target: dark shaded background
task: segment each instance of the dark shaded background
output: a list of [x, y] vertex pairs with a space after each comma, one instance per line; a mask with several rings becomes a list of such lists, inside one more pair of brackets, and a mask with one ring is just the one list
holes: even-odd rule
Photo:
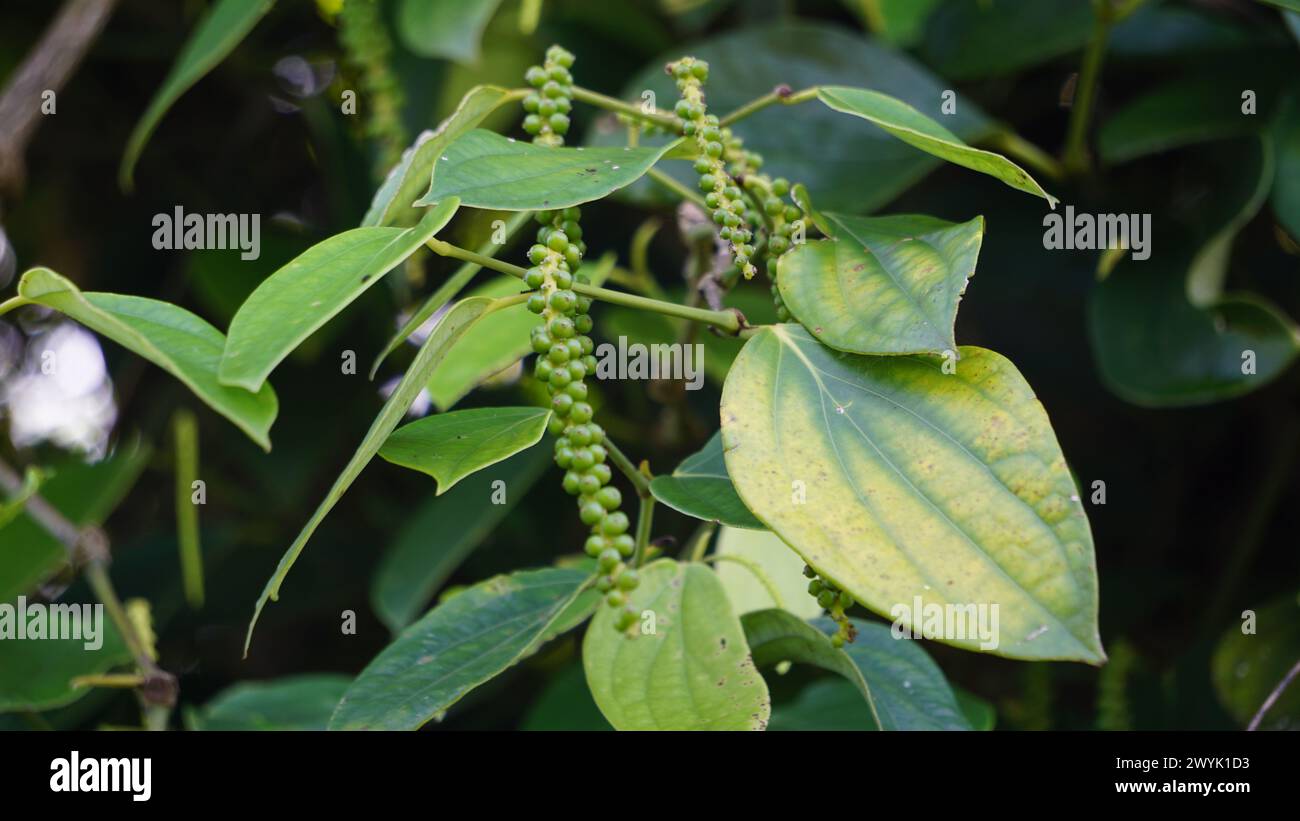
[[[1300, 571], [1297, 450], [1300, 369], [1241, 399], [1191, 409], [1147, 410], [1124, 403], [1102, 387], [1088, 341], [1087, 318], [1096, 254], [1042, 250], [1041, 202], [957, 167], [946, 165], [884, 210], [962, 219], [984, 213], [988, 226], [977, 274], [962, 304], [957, 339], [998, 350], [1016, 363], [1039, 394], [1082, 487], [1104, 479], [1108, 503], [1089, 507], [1100, 575], [1102, 636], [1108, 651], [1131, 647], [1130, 671], [1115, 682], [1138, 728], [1227, 728], [1235, 726], [1210, 687], [1209, 654], [1241, 610], [1296, 592]], [[124, 0], [29, 148], [26, 190], [4, 199], [2, 217], [22, 269], [46, 264], [83, 287], [173, 300], [225, 329], [232, 310], [257, 281], [307, 245], [358, 223], [373, 192], [372, 149], [328, 93], [294, 99], [272, 71], [279, 59], [297, 54], [341, 71], [336, 33], [307, 2], [282, 2], [227, 61], [178, 101], [144, 150], [131, 196], [118, 190], [115, 174], [129, 133], [184, 41], [202, 3]], [[199, 705], [233, 682], [317, 671], [358, 672], [390, 638], [369, 608], [371, 572], [405, 516], [434, 493], [428, 478], [376, 460], [326, 520], [261, 623], [250, 659], [239, 659], [252, 601], [383, 402], [363, 373], [391, 333], [397, 308], [432, 289], [418, 284], [372, 289], [275, 372], [281, 407], [268, 456], [159, 370], [105, 342], [120, 409], [117, 438], [137, 430], [156, 445], [153, 463], [109, 522], [119, 591], [154, 601], [164, 667], [179, 673], [182, 705]], [[553, 0], [536, 35], [518, 40], [524, 66], [555, 41], [578, 53], [577, 83], [610, 93], [659, 53], [711, 33], [767, 21], [791, 10], [862, 32], [861, 22], [837, 2], [735, 2], [682, 17], [664, 15], [655, 4]], [[951, 681], [995, 704], [1000, 728], [1097, 727], [1099, 671], [1080, 665], [1019, 663], [926, 644]], [[577, 550], [584, 534], [553, 469], [455, 575], [452, 584], [467, 583]], [[196, 614], [183, 604], [176, 558], [168, 419], [178, 404], [199, 413], [208, 503], [201, 511], [208, 603]], [[955, 86], [1030, 141], [1055, 154], [1064, 141], [1068, 110], [1058, 105], [1059, 89], [1079, 63], [1074, 52], [1023, 72]], [[150, 219], [180, 203], [187, 211], [263, 213], [263, 257], [251, 266], [152, 249]], [[1182, 151], [1094, 175], [1082, 185], [1048, 184], [1061, 199], [1095, 211], [1165, 211], [1187, 169]], [[449, 715], [447, 727], [514, 727], [551, 677], [573, 662], [576, 639], [571, 637], [475, 693]], [[1282, 250], [1267, 206], [1237, 239], [1230, 285], [1269, 295], [1290, 317], [1300, 315], [1298, 260]], [[1197, 60], [1299, 75], [1283, 43], [1166, 62], [1107, 62], [1097, 118]], [[606, 389], [606, 410], [637, 435], [626, 448], [664, 472], [704, 441], [663, 420], [661, 407], [635, 386]], [[395, 45], [410, 134], [435, 124], [450, 106], [445, 84], [465, 84], [472, 71], [414, 57]], [[0, 78], [9, 73], [47, 24], [55, 4], [6, 1], [0, 14]], [[626, 261], [627, 240], [646, 214], [609, 201], [584, 212], [592, 253], [614, 250]], [[126, 694], [99, 693], [50, 717], [57, 724], [135, 723], [136, 705]], [[1250, 27], [1278, 28], [1273, 11], [1246, 1], [1194, 4], [1194, 9]], [[650, 259], [666, 285], [676, 281], [683, 254], [669, 212]], [[716, 389], [691, 401], [697, 433], [716, 427]], [[655, 535], [688, 536], [692, 522], [661, 507]], [[461, 406], [521, 402], [508, 390], [470, 396]], [[361, 377], [338, 373], [341, 349], [357, 350]], [[6, 443], [5, 459], [24, 465], [52, 455], [48, 447], [15, 455]], [[350, 608], [359, 614], [358, 636], [340, 635], [339, 613]], [[772, 685], [778, 702], [806, 679], [795, 674]], [[429, 283], [452, 270], [443, 259], [426, 263]], [[407, 347], [383, 371], [391, 376], [411, 356]], [[591, 108], [580, 106], [575, 133], [590, 125]], [[271, 225], [272, 214], [290, 215], [297, 226]]]

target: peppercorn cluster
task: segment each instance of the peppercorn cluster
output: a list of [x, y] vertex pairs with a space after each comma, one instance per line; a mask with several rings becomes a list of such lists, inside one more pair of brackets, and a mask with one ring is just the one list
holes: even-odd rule
[[573, 79], [569, 70], [574, 63], [574, 55], [558, 45], [552, 45], [546, 52], [543, 65], [530, 67], [525, 74], [526, 81], [535, 89], [524, 97], [523, 104], [526, 114], [523, 124], [524, 131], [533, 136], [533, 142], [538, 145], [561, 146], [570, 126], [569, 114], [572, 107]]
[[615, 623], [618, 630], [627, 630], [636, 620], [636, 613], [627, 607], [627, 593], [638, 585], [637, 572], [626, 564], [635, 552], [635, 541], [629, 533], [629, 518], [621, 511], [622, 495], [611, 483], [612, 476], [603, 428], [594, 421], [585, 378], [595, 372], [589, 298], [576, 295], [571, 286], [590, 281], [581, 274], [574, 275], [585, 249], [577, 207], [539, 214], [535, 217], [541, 225], [536, 244], [529, 249], [530, 268], [525, 273], [524, 284], [537, 291], [528, 298], [527, 309], [542, 316], [545, 322], [532, 330], [531, 347], [538, 355], [534, 370], [535, 377], [547, 385], [552, 408], [551, 432], [557, 435], [553, 459], [565, 472], [562, 483], [566, 492], [578, 498], [580, 520], [591, 528], [583, 550], [597, 560], [600, 576], [596, 584], [610, 607], [622, 609]]
[[834, 584], [823, 578], [819, 578], [817, 573], [811, 566], [805, 565], [803, 573], [809, 580], [808, 593], [815, 597], [818, 603], [838, 626], [838, 631], [830, 637], [833, 647], [840, 648], [846, 643], [851, 643], [856, 637], [856, 629], [844, 612], [852, 607], [854, 602], [850, 594], [837, 588]]

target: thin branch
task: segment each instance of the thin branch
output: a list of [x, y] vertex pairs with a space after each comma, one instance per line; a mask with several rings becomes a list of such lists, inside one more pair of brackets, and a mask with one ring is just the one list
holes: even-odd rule
[[1246, 731], [1255, 731], [1258, 727], [1267, 711], [1273, 706], [1290, 684], [1300, 672], [1300, 661], [1299, 659], [1269, 695], [1253, 718], [1248, 726]]

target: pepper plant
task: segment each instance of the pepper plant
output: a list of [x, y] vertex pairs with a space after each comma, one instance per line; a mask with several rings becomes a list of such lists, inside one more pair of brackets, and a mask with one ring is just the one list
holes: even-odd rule
[[[586, 90], [573, 54], [556, 44], [516, 88], [476, 86], [436, 130], [421, 135], [387, 174], [361, 225], [313, 245], [262, 282], [237, 311], [225, 334], [177, 305], [139, 297], [85, 291], [47, 267], [28, 270], [4, 310], [32, 303], [59, 311], [173, 374], [202, 401], [268, 450], [278, 402], [268, 379], [287, 355], [387, 274], [427, 251], [463, 264], [409, 319], [374, 363], [422, 333], [417, 352], [336, 480], [288, 549], [254, 605], [244, 652], [268, 603], [279, 598], [294, 564], [338, 501], [374, 456], [430, 475], [440, 495], [475, 473], [532, 448], [550, 449], [559, 481], [589, 531], [583, 544], [555, 544], [555, 563], [490, 578], [447, 596], [402, 631], [346, 689], [329, 724], [337, 729], [418, 728], [561, 633], [585, 628], [581, 657], [587, 685], [606, 720], [619, 729], [764, 729], [771, 713], [766, 677], [782, 661], [813, 665], [843, 676], [857, 688], [872, 723], [882, 728], [970, 726], [938, 667], [916, 644], [895, 637], [899, 627], [966, 649], [1027, 661], [1064, 660], [1101, 664], [1094, 546], [1080, 497], [1045, 410], [1013, 363], [992, 350], [958, 344], [955, 315], [976, 268], [985, 226], [978, 214], [958, 224], [919, 214], [860, 215], [817, 208], [818, 188], [765, 172], [761, 153], [746, 146], [746, 118], [768, 107], [785, 106], [795, 122], [811, 106], [866, 121], [915, 150], [993, 177], [1054, 207], [1056, 201], [1021, 167], [998, 153], [972, 147], [925, 113], [877, 89], [839, 86], [779, 87], [734, 111], [715, 110], [708, 62], [686, 55], [665, 65], [678, 99], [625, 102]], [[669, 466], [604, 428], [592, 388], [604, 377], [591, 334], [607, 304], [744, 341], [725, 373], [714, 433], [701, 452]], [[610, 261], [588, 257], [582, 217], [633, 185], [658, 187], [701, 242], [693, 288], [678, 302], [647, 288], [609, 287]], [[525, 354], [536, 405], [453, 409], [401, 424], [442, 363], [454, 363], [477, 333], [507, 365]], [[995, 609], [995, 637], [926, 632], [923, 614], [931, 607]], [[589, 145], [569, 145], [572, 112], [585, 104], [615, 112], [622, 132]], [[452, 221], [474, 219], [475, 211], [498, 217], [493, 240], [471, 250], [442, 238]], [[659, 504], [700, 520], [696, 536], [680, 546], [655, 537]], [[759, 322], [732, 305], [733, 294], [768, 289], [774, 322]], [[777, 606], [743, 612], [736, 600], [745, 584], [760, 586]], [[461, 294], [481, 268], [505, 275], [493, 294]], [[515, 111], [522, 131], [493, 132], [483, 123], [501, 111]], [[747, 534], [764, 541], [766, 554], [722, 548]], [[724, 584], [725, 564], [748, 580]], [[514, 247], [509, 235], [530, 235], [526, 250]]]

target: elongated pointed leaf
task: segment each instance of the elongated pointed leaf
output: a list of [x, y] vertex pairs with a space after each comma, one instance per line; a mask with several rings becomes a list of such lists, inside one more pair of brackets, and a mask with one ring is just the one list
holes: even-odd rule
[[334, 674], [307, 674], [280, 678], [270, 681], [241, 682], [222, 691], [189, 716], [187, 723], [190, 729], [213, 731], [308, 731], [325, 730], [333, 711], [351, 683], [350, 677]]
[[397, 30], [404, 44], [414, 53], [427, 58], [446, 58], [469, 64], [477, 63], [479, 57], [480, 41], [489, 20], [502, 0], [404, 0], [398, 8]]
[[[510, 513], [551, 464], [551, 454], [547, 448], [536, 448], [523, 452], [477, 473], [442, 496], [429, 499], [405, 519], [401, 528], [373, 576], [371, 588], [371, 605], [382, 622], [396, 634], [422, 614], [429, 602], [452, 574]], [[497, 492], [497, 482], [503, 483], [504, 499]]]
[[267, 602], [278, 598], [279, 589], [288, 572], [320, 523], [355, 480], [397, 426], [433, 371], [446, 355], [457, 339], [480, 318], [500, 305], [490, 299], [472, 298], [461, 301], [446, 314], [422, 346], [415, 359], [374, 420], [361, 443], [317, 509], [282, 558], [258, 599], [247, 632], [244, 651], [247, 655], [253, 632], [261, 612]]
[[765, 529], [764, 525], [745, 507], [727, 474], [720, 432], [713, 435], [700, 451], [688, 457], [669, 475], [656, 476], [651, 483], [651, 491], [655, 498], [680, 512], [707, 521], [713, 521], [739, 528]]
[[450, 198], [428, 211], [418, 225], [407, 229], [391, 227], [366, 227], [349, 230], [316, 244], [262, 282], [233, 318], [220, 367], [221, 383], [257, 391], [271, 372], [290, 352], [411, 254], [449, 222], [459, 205], [455, 198]]
[[646, 173], [676, 142], [653, 148], [561, 148], [540, 146], [507, 138], [490, 131], [475, 129], [462, 136], [446, 149], [434, 164], [432, 186], [417, 205], [428, 205], [455, 196], [466, 206], [502, 210], [549, 210], [573, 206], [600, 199], [634, 182]]
[[590, 578], [587, 573], [571, 569], [549, 568], [493, 577], [454, 596], [407, 629], [362, 671], [340, 702], [329, 724], [330, 729], [355, 730], [414, 730], [443, 713], [468, 692], [507, 669], [536, 647]]
[[401, 160], [390, 172], [376, 193], [361, 226], [413, 225], [422, 217], [423, 209], [412, 204], [428, 190], [434, 164], [452, 142], [477, 125], [500, 106], [518, 99], [522, 94], [495, 86], [483, 85], [471, 88], [461, 100], [458, 106], [435, 130], [422, 132], [413, 144], [403, 152]]
[[277, 399], [270, 385], [260, 384], [254, 392], [228, 387], [218, 380], [218, 366], [227, 341], [220, 332], [198, 316], [170, 303], [139, 297], [97, 292], [82, 292], [69, 280], [46, 268], [34, 268], [24, 274], [17, 291], [21, 297], [56, 310], [162, 368], [185, 384], [200, 400], [232, 422], [265, 449], [270, 450], [268, 432], [278, 410]]
[[955, 350], [954, 326], [959, 302], [975, 269], [983, 234], [983, 217], [959, 224], [917, 215], [870, 218], [826, 214], [834, 238], [802, 244], [779, 258], [778, 284], [787, 309], [822, 343], [847, 352], [873, 354], [939, 353]]
[[549, 409], [531, 407], [479, 408], [429, 416], [402, 427], [391, 433], [378, 454], [389, 462], [429, 474], [436, 480], [437, 494], [441, 495], [466, 476], [530, 447], [540, 441], [551, 414]]
[[1044, 198], [1054, 208], [1057, 200], [1049, 194], [1022, 168], [999, 154], [971, 147], [947, 129], [901, 100], [871, 90], [838, 86], [826, 86], [818, 89], [818, 98], [831, 109], [866, 119], [897, 138], [923, 151], [958, 165], [995, 177], [1013, 188]]
[[131, 189], [134, 166], [147, 141], [167, 110], [186, 91], [224, 59], [243, 39], [274, 4], [274, 0], [218, 0], [196, 26], [148, 108], [130, 136], [119, 171], [119, 183], [125, 189]]
[[[1016, 658], [1104, 661], [1097, 629], [1097, 588], [1092, 539], [1079, 496], [1043, 409], [1015, 367], [996, 352], [963, 346], [954, 373], [946, 373], [942, 358], [837, 355], [795, 325], [777, 325], [752, 337], [733, 365], [724, 388], [720, 413], [727, 469], [746, 505], [815, 569], [872, 611], [894, 618], [895, 606], [914, 603], [997, 605], [1000, 610], [1000, 643], [991, 652]], [[943, 641], [977, 651], [982, 642], [975, 636], [949, 636]]]
[[767, 686], [755, 668], [740, 625], [714, 572], [699, 564], [681, 564], [664, 558], [642, 568], [640, 585], [628, 595], [628, 606], [641, 617], [630, 634], [616, 630], [617, 610], [602, 605], [585, 633], [583, 661], [589, 687], [602, 714], [618, 730], [763, 730], [771, 713]]

